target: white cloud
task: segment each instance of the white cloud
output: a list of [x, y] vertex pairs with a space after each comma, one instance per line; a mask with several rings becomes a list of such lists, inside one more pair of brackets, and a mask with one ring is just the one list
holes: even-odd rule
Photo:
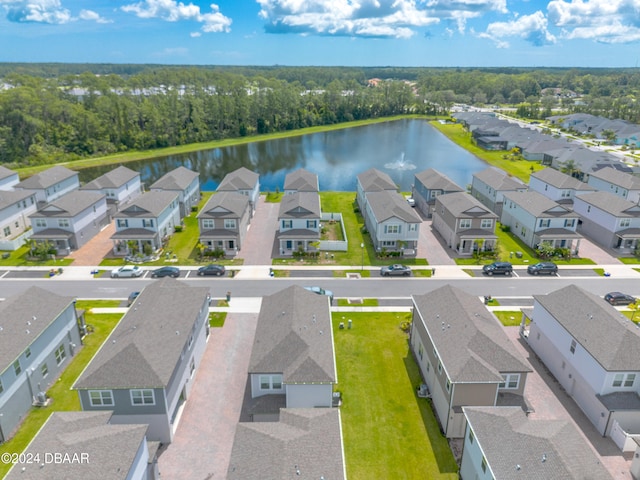
[[497, 22], [489, 24], [485, 32], [478, 34], [479, 37], [493, 40], [498, 48], [506, 48], [510, 45], [505, 38], [514, 37], [521, 38], [535, 46], [542, 46], [556, 43], [556, 37], [548, 31], [548, 21], [542, 12], [538, 11], [530, 15], [523, 15], [509, 22]]
[[82, 20], [91, 21], [95, 21], [95, 22], [104, 24], [109, 23], [113, 21], [100, 16], [98, 13], [90, 10], [81, 10], [78, 18]]
[[73, 20], [73, 19], [68, 9], [64, 8], [59, 0], [0, 0], [0, 4], [4, 5], [7, 15], [9, 21], [21, 23], [30, 23], [65, 24]]
[[218, 6], [214, 4], [210, 5], [211, 13], [202, 13], [199, 6], [192, 3], [186, 4], [172, 0], [144, 0], [137, 3], [126, 5], [120, 8], [125, 12], [134, 14], [140, 18], [158, 18], [166, 21], [173, 22], [188, 20], [194, 21], [202, 24], [201, 30], [204, 32], [229, 32], [232, 21], [221, 13]]

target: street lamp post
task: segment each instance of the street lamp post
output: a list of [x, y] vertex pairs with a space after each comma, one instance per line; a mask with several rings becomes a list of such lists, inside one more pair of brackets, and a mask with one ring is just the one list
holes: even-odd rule
[[363, 271], [364, 261], [364, 243], [361, 243], [361, 250], [362, 254], [361, 265], [361, 271]]

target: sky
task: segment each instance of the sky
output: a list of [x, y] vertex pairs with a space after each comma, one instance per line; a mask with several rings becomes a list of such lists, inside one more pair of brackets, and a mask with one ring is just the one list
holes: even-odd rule
[[640, 0], [233, 0], [139, 0], [0, 0], [0, 62], [142, 63], [200, 65], [377, 66], [479, 67], [638, 67], [640, 60]]

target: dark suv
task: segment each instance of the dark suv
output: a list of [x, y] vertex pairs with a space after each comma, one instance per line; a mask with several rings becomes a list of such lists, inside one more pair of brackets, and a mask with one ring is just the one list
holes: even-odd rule
[[482, 270], [484, 274], [491, 276], [494, 275], [512, 275], [512, 264], [508, 262], [495, 262], [491, 264], [484, 265]]
[[540, 262], [535, 264], [527, 266], [527, 273], [534, 275], [546, 274], [547, 275], [556, 275], [558, 271], [558, 268], [556, 264], [552, 262]]

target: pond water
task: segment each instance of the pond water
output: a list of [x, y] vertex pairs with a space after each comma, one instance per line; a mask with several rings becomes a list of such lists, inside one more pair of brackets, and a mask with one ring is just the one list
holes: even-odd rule
[[[403, 191], [410, 191], [415, 174], [430, 168], [435, 168], [463, 188], [472, 182], [472, 174], [486, 168], [487, 164], [448, 139], [424, 120], [407, 119], [346, 129], [206, 150], [127, 163], [126, 166], [140, 173], [143, 182], [147, 187], [167, 172], [181, 165], [200, 173], [201, 189], [205, 191], [213, 191], [228, 172], [243, 166], [260, 173], [261, 191], [274, 191], [282, 188], [286, 174], [302, 167], [319, 175], [320, 190], [341, 191], [356, 191], [356, 175], [372, 167], [388, 173]], [[80, 170], [81, 183], [87, 182], [115, 167], [111, 165]]]

